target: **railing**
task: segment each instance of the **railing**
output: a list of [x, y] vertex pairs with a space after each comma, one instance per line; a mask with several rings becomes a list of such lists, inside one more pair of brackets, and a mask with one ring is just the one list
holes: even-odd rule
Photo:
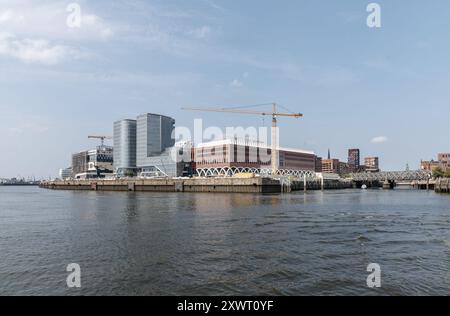
[[296, 170], [282, 169], [278, 170], [274, 175], [271, 169], [252, 168], [234, 167], [224, 167], [222, 168], [200, 168], [196, 170], [198, 177], [232, 177], [238, 174], [243, 173], [252, 173], [256, 175], [265, 176], [269, 177], [272, 176], [288, 177], [290, 176], [303, 179], [304, 178], [313, 179], [317, 179], [315, 171], [303, 170]]
[[387, 181], [385, 180], [392, 181], [408, 181], [427, 180], [431, 179], [433, 173], [427, 171], [418, 170], [420, 171], [397, 171], [389, 172], [367, 173], [356, 173], [350, 174], [350, 178], [355, 181]]

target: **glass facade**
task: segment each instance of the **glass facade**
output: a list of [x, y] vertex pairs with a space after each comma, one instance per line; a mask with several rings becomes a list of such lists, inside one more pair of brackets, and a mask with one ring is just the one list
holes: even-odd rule
[[145, 174], [146, 171], [151, 172], [157, 169], [160, 176], [175, 177], [180, 174], [177, 162], [172, 158], [171, 149], [174, 145], [176, 141], [171, 137], [175, 127], [175, 120], [169, 117], [153, 114], [144, 114], [137, 117], [137, 167], [142, 169]]
[[137, 120], [122, 120], [114, 123], [114, 169], [118, 175], [132, 175], [132, 174], [136, 168], [136, 145], [137, 137], [136, 133], [137, 127]]

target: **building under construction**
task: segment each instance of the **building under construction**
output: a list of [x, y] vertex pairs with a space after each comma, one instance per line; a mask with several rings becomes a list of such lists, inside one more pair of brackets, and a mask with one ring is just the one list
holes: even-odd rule
[[72, 155], [72, 177], [76, 179], [81, 179], [104, 178], [112, 175], [114, 171], [113, 168], [113, 147], [109, 146], [102, 145], [93, 150], [83, 151]]

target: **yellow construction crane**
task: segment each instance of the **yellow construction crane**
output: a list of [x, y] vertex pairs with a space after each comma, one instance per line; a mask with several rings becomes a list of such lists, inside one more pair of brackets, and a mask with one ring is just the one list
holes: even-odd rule
[[112, 138], [111, 136], [94, 136], [90, 135], [92, 136], [88, 136], [88, 139], [100, 139], [101, 141], [101, 147], [104, 147], [105, 140], [109, 139], [113, 139]]
[[279, 166], [278, 157], [277, 150], [278, 152], [277, 135], [278, 122], [277, 117], [288, 117], [299, 118], [304, 116], [300, 113], [282, 113], [278, 112], [276, 103], [272, 103], [272, 112], [262, 112], [256, 111], [244, 110], [225, 108], [182, 108], [182, 110], [193, 111], [211, 112], [230, 113], [240, 114], [247, 115], [253, 115], [272, 116], [272, 131], [271, 135], [272, 139], [271, 148], [272, 174], [276, 175]]

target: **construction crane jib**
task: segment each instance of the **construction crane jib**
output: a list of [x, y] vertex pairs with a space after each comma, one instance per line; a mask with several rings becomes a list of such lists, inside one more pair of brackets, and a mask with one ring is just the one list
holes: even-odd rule
[[88, 136], [88, 139], [99, 139], [101, 142], [101, 147], [104, 147], [105, 145], [105, 140], [108, 140], [113, 138], [110, 136], [94, 136], [90, 135], [92, 136]]

